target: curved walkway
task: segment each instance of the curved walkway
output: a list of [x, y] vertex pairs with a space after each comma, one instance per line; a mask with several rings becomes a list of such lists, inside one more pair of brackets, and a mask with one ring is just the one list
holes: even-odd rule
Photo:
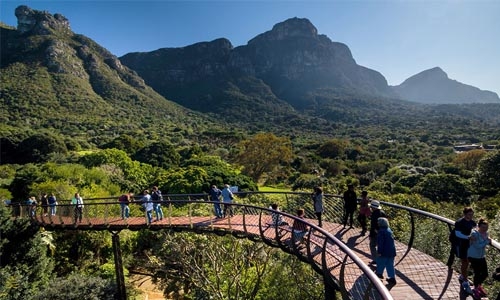
[[[236, 236], [245, 237], [256, 240], [261, 239], [268, 244], [276, 246], [290, 245], [289, 251], [292, 252], [290, 231], [285, 228], [276, 228], [268, 225], [271, 221], [270, 216], [245, 216], [240, 214], [230, 218], [220, 219], [205, 216], [167, 217], [160, 221], [147, 225], [144, 217], [132, 217], [124, 221], [120, 217], [100, 218], [84, 218], [82, 223], [73, 224], [73, 219], [69, 217], [55, 217], [51, 218], [37, 215], [35, 219], [40, 225], [49, 229], [102, 230], [117, 231], [125, 229], [136, 230], [147, 228], [154, 230], [166, 229], [187, 230], [199, 233], [210, 232], [221, 234], [230, 233]], [[409, 253], [396, 265], [397, 285], [386, 285], [394, 299], [400, 300], [433, 299], [459, 299], [460, 290], [457, 279], [458, 275], [455, 271], [436, 259], [415, 249], [411, 249]], [[327, 263], [329, 271], [339, 280], [353, 299], [364, 299], [369, 281], [359, 268], [349, 268], [349, 262], [345, 258], [345, 254], [332, 246], [326, 250], [338, 256], [338, 260], [332, 260]], [[371, 261], [368, 236], [360, 236], [360, 230], [356, 228], [344, 229], [340, 224], [325, 222], [323, 228], [347, 245], [361, 260], [367, 264]], [[303, 258], [312, 257], [316, 262], [322, 259], [320, 252], [316, 252], [324, 242], [324, 236], [311, 234], [309, 239], [310, 243], [298, 251], [303, 253]], [[399, 261], [407, 250], [407, 245], [397, 242], [397, 254], [396, 261]], [[315, 220], [307, 219], [312, 224], [316, 224]], [[288, 220], [291, 225], [293, 220]]]

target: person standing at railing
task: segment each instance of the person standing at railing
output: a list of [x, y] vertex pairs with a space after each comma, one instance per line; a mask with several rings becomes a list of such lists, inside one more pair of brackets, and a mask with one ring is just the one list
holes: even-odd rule
[[368, 192], [366, 191], [362, 191], [360, 203], [359, 213], [358, 216], [358, 220], [362, 228], [361, 235], [362, 236], [366, 235], [367, 227], [367, 218], [371, 216], [371, 211], [369, 205], [370, 202], [368, 198]]
[[153, 213], [153, 204], [151, 196], [148, 190], [144, 190], [143, 192], [143, 196], [141, 199], [142, 205], [144, 209], [145, 213], [146, 221], [149, 226], [153, 221], [152, 215]]
[[43, 211], [43, 215], [46, 216], [48, 215], [48, 197], [47, 193], [43, 193], [40, 200]]
[[225, 184], [224, 187], [221, 192], [222, 199], [224, 204], [223, 213], [223, 217], [227, 217], [228, 216], [233, 217], [233, 212], [231, 204], [234, 198], [234, 196], [228, 184]]
[[354, 213], [357, 209], [357, 196], [355, 191], [354, 190], [354, 185], [350, 184], [348, 184], [348, 190], [343, 193], [344, 207], [344, 214], [343, 221], [344, 229], [347, 225], [348, 221], [349, 218], [349, 225], [351, 229], [353, 226], [353, 217]]
[[379, 278], [383, 279], [384, 268], [387, 272], [387, 280], [388, 284], [395, 285], [396, 283], [394, 262], [396, 254], [396, 250], [394, 238], [392, 230], [389, 227], [389, 223], [387, 218], [381, 217], [377, 221], [379, 229], [377, 236], [377, 264], [376, 273]]
[[132, 192], [127, 193], [129, 194], [124, 194], [119, 197], [118, 201], [120, 202], [121, 214], [122, 219], [126, 219], [129, 218], [130, 212], [129, 204], [131, 201], [134, 195]]
[[163, 200], [162, 194], [160, 190], [159, 190], [157, 186], [153, 186], [151, 195], [153, 203], [153, 209], [155, 213], [156, 219], [156, 221], [159, 221], [163, 219], [163, 212], [161, 207], [161, 203]]
[[49, 197], [48, 198], [48, 203], [50, 210], [50, 214], [51, 216], [55, 216], [56, 214], [57, 200], [54, 194], [55, 193], [51, 193]]
[[75, 194], [71, 201], [71, 204], [74, 205], [74, 223], [77, 223], [77, 219], [78, 220], [80, 224], [82, 222], [84, 203], [83, 205], [83, 200], [79, 193], [75, 193]]
[[29, 198], [28, 199], [26, 203], [28, 206], [28, 212], [30, 217], [35, 217], [36, 212], [36, 208], [37, 204], [36, 198], [37, 197], [33, 196]]
[[482, 284], [488, 276], [488, 269], [486, 260], [485, 255], [485, 249], [487, 245], [491, 244], [491, 239], [488, 234], [488, 222], [484, 219], [480, 219], [478, 222], [478, 227], [475, 229], [473, 229], [470, 235], [470, 245], [467, 254], [467, 256], [474, 273], [473, 284], [474, 284], [473, 295], [476, 298], [485, 297], [487, 294], [485, 290], [483, 289]]
[[469, 237], [472, 231], [472, 229], [476, 227], [476, 223], [473, 219], [474, 213], [473, 209], [470, 207], [465, 207], [463, 210], [463, 217], [459, 219], [455, 222], [455, 234], [457, 238], [456, 247], [455, 245], [456, 252], [456, 256], [461, 259], [461, 264], [459, 280], [463, 286], [463, 287], [468, 293], [472, 293], [472, 290], [469, 285], [468, 276], [468, 269], [469, 263], [467, 255], [470, 243], [469, 242]]
[[316, 188], [315, 186], [312, 196], [313, 203], [315, 214], [317, 218], [319, 227], [322, 227], [322, 214], [324, 210], [323, 201], [323, 191], [321, 187], [317, 186]]
[[223, 212], [222, 212], [220, 204], [221, 190], [218, 189], [216, 185], [212, 185], [209, 193], [210, 195], [210, 201], [214, 202], [214, 206], [216, 218], [222, 218], [223, 216]]
[[378, 223], [378, 219], [382, 217], [387, 217], [385, 213], [381, 208], [380, 202], [376, 200], [372, 200], [370, 204], [371, 211], [370, 222], [370, 235], [369, 233], [370, 250], [372, 258], [371, 265], [376, 264], [376, 260], [378, 256], [377, 253], [377, 236], [379, 229]]
[[305, 243], [304, 237], [308, 230], [308, 228], [307, 224], [303, 221], [304, 219], [305, 213], [304, 209], [300, 208], [301, 209], [297, 209], [297, 215], [298, 219], [294, 219], [293, 225], [292, 226], [293, 242], [301, 244], [301, 243]]

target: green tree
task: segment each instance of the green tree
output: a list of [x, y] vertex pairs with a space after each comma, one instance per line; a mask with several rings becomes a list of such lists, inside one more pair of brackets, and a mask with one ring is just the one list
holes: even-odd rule
[[476, 171], [474, 180], [476, 184], [475, 185], [479, 194], [485, 196], [492, 196], [498, 193], [500, 189], [500, 151], [496, 151], [486, 156], [480, 161]]
[[36, 163], [43, 162], [48, 160], [51, 154], [58, 153], [65, 154], [67, 153], [67, 149], [63, 139], [50, 134], [39, 133], [29, 137], [21, 142], [18, 147], [19, 155], [19, 163], [27, 163], [31, 162]]
[[120, 169], [123, 174], [123, 180], [115, 183], [120, 185], [121, 190], [140, 190], [151, 185], [155, 180], [155, 170], [151, 165], [132, 160], [124, 151], [116, 149], [107, 149], [99, 151], [93, 152], [85, 155], [80, 158], [79, 162], [88, 168], [95, 167], [104, 167], [112, 172], [114, 166]]
[[251, 177], [257, 183], [263, 174], [275, 171], [281, 164], [287, 164], [291, 162], [292, 158], [292, 148], [290, 139], [285, 137], [278, 137], [271, 133], [260, 133], [251, 138], [238, 143], [239, 153], [236, 158], [236, 162], [243, 166], [243, 173]]
[[148, 256], [148, 261], [142, 263], [158, 280], [163, 289], [165, 294], [177, 296], [181, 293], [196, 299], [204, 299], [209, 297], [215, 299], [324, 299], [322, 280], [320, 276], [313, 271], [311, 267], [300, 262], [296, 257], [283, 253], [277, 249], [269, 247], [263, 243], [255, 243], [247, 240], [228, 237], [197, 235], [190, 233], [177, 233], [159, 232], [157, 233], [147, 233], [147, 240], [162, 240], [162, 244], [155, 243], [152, 249], [144, 249]]
[[179, 165], [181, 157], [172, 144], [164, 141], [155, 142], [140, 149], [133, 155], [132, 154], [132, 159], [145, 163], [149, 164], [156, 167], [160, 167], [164, 169], [168, 169], [176, 167]]
[[139, 149], [143, 148], [144, 147], [144, 143], [127, 134], [124, 134], [101, 146], [104, 149], [108, 149], [115, 148], [123, 151], [130, 155], [134, 153]]
[[466, 182], [456, 175], [448, 174], [431, 174], [426, 176], [425, 176], [423, 180], [415, 186], [412, 190], [421, 194], [422, 196], [426, 197], [434, 202], [452, 202], [458, 204], [469, 204], [471, 192]]
[[[323, 158], [331, 158], [333, 159], [338, 158], [342, 158], [345, 156], [345, 152], [349, 142], [342, 140], [337, 139], [333, 139], [326, 142], [319, 147], [317, 151], [317, 154]], [[357, 157], [357, 155], [361, 152], [358, 148], [358, 150], [355, 154], [351, 154], [355, 157]]]

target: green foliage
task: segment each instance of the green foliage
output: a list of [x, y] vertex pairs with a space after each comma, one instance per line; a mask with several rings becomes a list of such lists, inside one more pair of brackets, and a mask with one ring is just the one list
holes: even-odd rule
[[50, 134], [36, 134], [29, 137], [21, 142], [18, 147], [19, 155], [20, 159], [19, 163], [36, 163], [43, 162], [48, 160], [50, 154], [57, 153], [65, 154], [67, 151], [66, 145], [62, 139]]
[[38, 300], [50, 299], [59, 300], [111, 300], [115, 299], [116, 286], [113, 280], [90, 275], [86, 275], [75, 273], [63, 278], [52, 278], [51, 284], [41, 291], [34, 297], [31, 299]]
[[423, 181], [416, 185], [413, 190], [428, 198], [434, 202], [452, 202], [458, 204], [466, 204], [470, 203], [470, 198], [471, 192], [469, 186], [469, 184], [459, 177], [455, 175], [445, 174], [431, 174], [424, 177]]
[[271, 133], [258, 133], [253, 138], [239, 142], [239, 152], [236, 158], [237, 163], [244, 167], [243, 172], [257, 182], [264, 173], [270, 173], [276, 170], [282, 163], [287, 164], [292, 160], [292, 155], [291, 142], [288, 138], [282, 137], [278, 137]]
[[109, 142], [102, 145], [101, 148], [104, 149], [111, 149], [113, 148], [121, 150], [125, 152], [129, 155], [133, 154], [140, 149], [144, 147], [144, 142], [140, 141], [128, 134], [123, 134]]
[[38, 226], [31, 225], [29, 220], [23, 219], [12, 220], [10, 209], [0, 204], [0, 247], [0, 299], [30, 299], [42, 288], [48, 285], [53, 268], [53, 263], [47, 256], [47, 247], [42, 241]]
[[168, 294], [176, 297], [181, 293], [193, 298], [206, 298], [209, 294], [212, 299], [274, 299], [273, 295], [279, 295], [279, 299], [321, 299], [323, 290], [321, 277], [314, 273], [310, 267], [300, 262], [295, 258], [263, 244], [230, 237], [224, 237], [200, 235], [189, 233], [175, 233], [174, 235], [163, 232], [153, 233], [149, 231], [147, 240], [160, 240], [164, 243], [154, 243], [151, 250], [147, 250], [149, 260], [142, 264], [148, 271], [152, 272], [164, 290], [164, 294]]
[[115, 177], [113, 183], [120, 185], [121, 190], [134, 190], [139, 191], [150, 185], [154, 180], [154, 170], [151, 165], [132, 160], [125, 152], [117, 149], [106, 149], [99, 151], [93, 152], [85, 155], [80, 158], [80, 162], [88, 168], [97, 167], [110, 166], [103, 168], [109, 170], [110, 173], [114, 173], [113, 166], [116, 166], [123, 174], [123, 178]]
[[479, 194], [487, 196], [491, 196], [497, 194], [500, 189], [500, 151], [495, 151], [485, 156], [482, 160], [480, 160], [477, 170], [475, 174], [475, 186]]
[[179, 165], [181, 157], [172, 144], [165, 141], [158, 142], [154, 142], [150, 144], [145, 147], [138, 150], [132, 157], [132, 159], [157, 167], [160, 167], [164, 169], [168, 169], [176, 167]]

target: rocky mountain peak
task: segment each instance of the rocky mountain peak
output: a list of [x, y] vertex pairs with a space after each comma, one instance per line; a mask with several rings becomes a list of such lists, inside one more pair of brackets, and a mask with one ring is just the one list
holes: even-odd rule
[[445, 80], [449, 79], [447, 73], [443, 71], [440, 67], [435, 67], [430, 69], [421, 72], [407, 79], [408, 80], [426, 80], [430, 81], [441, 80]]
[[480, 90], [479, 88], [465, 84], [449, 78], [446, 72], [437, 66], [433, 68], [423, 71], [406, 79], [402, 84], [393, 87], [393, 90], [403, 99], [424, 103], [436, 103], [440, 104], [447, 103], [498, 103], [500, 100], [496, 93], [489, 91]]
[[21, 5], [15, 9], [15, 14], [18, 20], [18, 26], [17, 30], [22, 34], [28, 33], [36, 35], [47, 35], [53, 33], [53, 31], [71, 33], [70, 25], [68, 20], [62, 15], [57, 13], [53, 15], [45, 11], [40, 11], [34, 10], [25, 5]]
[[259, 35], [250, 41], [248, 44], [263, 41], [261, 40], [278, 41], [293, 38], [316, 38], [318, 34], [316, 27], [306, 18], [296, 18], [291, 18], [279, 23], [275, 24], [271, 30]]

